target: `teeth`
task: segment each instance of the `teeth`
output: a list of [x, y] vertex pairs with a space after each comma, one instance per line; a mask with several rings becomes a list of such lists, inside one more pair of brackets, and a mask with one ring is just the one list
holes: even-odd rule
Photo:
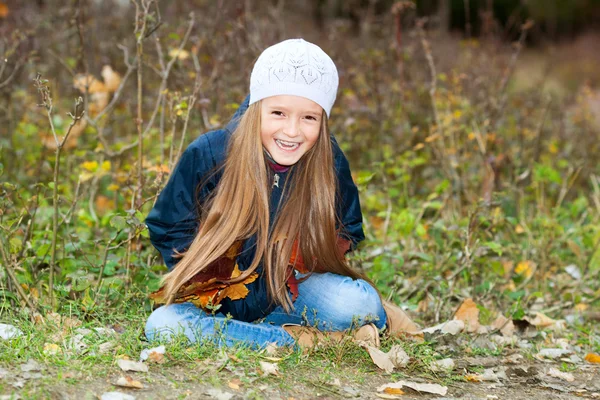
[[292, 142], [288, 142], [281, 140], [277, 139], [275, 140], [279, 147], [281, 147], [287, 149], [292, 149], [297, 147], [300, 145], [297, 143]]

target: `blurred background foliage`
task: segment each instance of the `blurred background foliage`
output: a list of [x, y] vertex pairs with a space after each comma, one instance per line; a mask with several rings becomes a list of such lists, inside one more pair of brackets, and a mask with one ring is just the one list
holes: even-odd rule
[[361, 195], [367, 239], [351, 260], [374, 279], [385, 296], [414, 310], [417, 320], [431, 322], [447, 318], [460, 299], [473, 296], [483, 308], [515, 316], [535, 310], [581, 322], [599, 319], [600, 291], [600, 151], [598, 137], [600, 130], [600, 0], [424, 0], [415, 2], [382, 0], [226, 1], [39, 0], [27, 2], [0, 2], [0, 250], [0, 305], [4, 310], [23, 305], [43, 311], [50, 308], [69, 309], [91, 316], [137, 300], [150, 308], [146, 293], [157, 288], [164, 266], [148, 240], [143, 221], [184, 147], [201, 133], [224, 126], [246, 94], [252, 65], [265, 46], [298, 35], [318, 44], [334, 58], [340, 73], [340, 91], [329, 123], [350, 160]]

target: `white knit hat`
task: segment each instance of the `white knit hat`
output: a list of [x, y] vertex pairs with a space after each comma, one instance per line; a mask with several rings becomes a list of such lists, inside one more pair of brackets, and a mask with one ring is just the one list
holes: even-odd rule
[[335, 100], [339, 81], [336, 66], [330, 57], [318, 46], [302, 39], [289, 39], [274, 45], [264, 50], [257, 60], [252, 71], [250, 81], [250, 104], [271, 96], [280, 95], [294, 95], [307, 98], [319, 104], [325, 111], [328, 117]]

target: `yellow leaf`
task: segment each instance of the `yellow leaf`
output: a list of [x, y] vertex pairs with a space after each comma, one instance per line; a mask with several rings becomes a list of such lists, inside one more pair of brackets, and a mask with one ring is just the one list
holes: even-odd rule
[[515, 228], [515, 233], [520, 234], [525, 232], [525, 230], [520, 224], [516, 224], [518, 225]]
[[216, 127], [220, 126], [220, 120], [219, 116], [215, 114], [216, 115], [211, 116], [209, 120], [209, 122], [212, 127]]
[[107, 160], [103, 162], [101, 167], [103, 171], [108, 172], [110, 171], [111, 167], [111, 162]]
[[98, 166], [98, 162], [96, 161], [86, 161], [81, 164], [81, 167], [85, 169], [90, 172], [94, 172], [97, 170]]
[[518, 274], [523, 276], [528, 279], [532, 276], [534, 272], [536, 267], [535, 263], [529, 260], [525, 260], [518, 263], [514, 271]]
[[120, 187], [119, 186], [115, 184], [112, 184], [107, 187], [107, 190], [111, 191], [115, 191], [119, 190]]
[[436, 133], [436, 134], [431, 135], [425, 138], [425, 142], [428, 143], [430, 143], [436, 140], [440, 137], [440, 135]]
[[465, 379], [469, 382], [481, 382], [481, 380], [479, 376], [474, 374], [467, 374], [469, 375], [465, 375]]
[[188, 51], [181, 49], [183, 50], [179, 50], [177, 47], [176, 49], [172, 49], [169, 51], [169, 55], [171, 58], [175, 58], [175, 57], [182, 61], [187, 59], [190, 57], [190, 53]]
[[592, 353], [588, 353], [584, 359], [590, 363], [600, 364], [600, 355]]
[[94, 177], [94, 174], [93, 174], [89, 172], [85, 172], [85, 171], [80, 174], [79, 178], [81, 182], [85, 182], [88, 181]]
[[60, 346], [56, 345], [58, 344], [51, 343], [47, 343], [44, 345], [43, 352], [46, 355], [53, 355], [58, 354], [60, 350]]

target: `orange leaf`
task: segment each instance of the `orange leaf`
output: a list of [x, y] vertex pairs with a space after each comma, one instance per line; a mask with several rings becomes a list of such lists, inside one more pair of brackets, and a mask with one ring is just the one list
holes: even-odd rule
[[402, 390], [398, 388], [386, 387], [383, 391], [384, 393], [392, 395], [402, 395], [406, 393]]
[[468, 332], [476, 332], [480, 326], [478, 318], [479, 316], [479, 310], [475, 302], [470, 298], [465, 299], [455, 314], [454, 319], [464, 321], [466, 328]]
[[588, 353], [584, 359], [590, 363], [600, 364], [600, 355], [592, 353]]
[[223, 298], [227, 297], [232, 300], [236, 300], [244, 298], [248, 295], [249, 291], [246, 286], [242, 283], [237, 283], [230, 286], [222, 290], [216, 302], [220, 302]]
[[89, 94], [92, 94], [102, 92], [108, 92], [103, 82], [99, 81], [92, 75], [86, 75], [80, 74], [75, 77], [73, 82], [73, 86], [81, 92], [84, 93], [86, 92], [86, 87]]
[[4, 18], [8, 16], [9, 12], [9, 8], [8, 7], [5, 3], [1, 2], [0, 3], [0, 18]]

